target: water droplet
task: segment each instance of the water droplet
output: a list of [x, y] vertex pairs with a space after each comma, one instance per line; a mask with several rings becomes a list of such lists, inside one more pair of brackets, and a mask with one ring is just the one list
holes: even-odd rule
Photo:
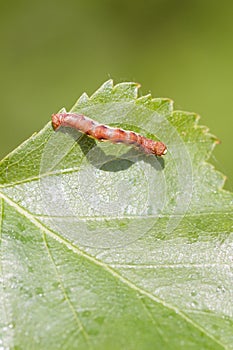
[[36, 289], [35, 287], [35, 291], [37, 295], [42, 296], [43, 296], [44, 292], [42, 288], [41, 287], [37, 287]]
[[213, 330], [218, 331], [219, 330], [219, 326], [217, 324], [213, 324], [212, 326]]
[[100, 317], [96, 317], [94, 320], [100, 325], [102, 325], [105, 319], [105, 317], [103, 316], [98, 316]]
[[85, 311], [81, 314], [85, 317], [89, 317], [91, 314], [92, 313], [88, 310]]
[[197, 296], [197, 291], [193, 290], [192, 292], [191, 290], [191, 296], [193, 297]]
[[197, 308], [198, 304], [198, 302], [194, 301], [191, 303], [191, 307], [193, 308]]
[[226, 291], [225, 287], [223, 285], [219, 285], [216, 289], [216, 292], [221, 293], [225, 293]]

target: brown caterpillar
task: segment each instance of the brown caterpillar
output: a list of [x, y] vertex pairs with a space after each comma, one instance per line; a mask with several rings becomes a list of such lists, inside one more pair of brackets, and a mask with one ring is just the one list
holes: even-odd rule
[[152, 154], [156, 156], [161, 156], [166, 154], [167, 148], [165, 144], [159, 141], [155, 141], [142, 136], [135, 132], [107, 126], [99, 123], [83, 115], [75, 113], [60, 113], [52, 115], [52, 125], [55, 131], [61, 126], [74, 128], [83, 133], [91, 137], [100, 141], [109, 141], [113, 143], [122, 143], [128, 145], [133, 145], [137, 147], [142, 149], [147, 154]]

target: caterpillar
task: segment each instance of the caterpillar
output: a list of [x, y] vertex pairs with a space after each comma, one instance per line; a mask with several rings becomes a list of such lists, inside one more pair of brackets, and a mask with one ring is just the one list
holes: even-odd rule
[[140, 148], [147, 154], [152, 154], [156, 156], [162, 156], [166, 154], [167, 148], [165, 144], [159, 141], [155, 141], [147, 138], [135, 132], [118, 128], [114, 128], [97, 122], [81, 114], [73, 113], [59, 113], [52, 115], [52, 125], [54, 130], [58, 130], [61, 126], [74, 128], [83, 133], [99, 141], [109, 141], [113, 143], [122, 143], [126, 145], [133, 145], [138, 148]]

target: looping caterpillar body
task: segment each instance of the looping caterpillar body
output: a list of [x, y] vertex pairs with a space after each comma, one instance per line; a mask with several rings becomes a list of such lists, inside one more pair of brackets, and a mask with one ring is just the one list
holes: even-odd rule
[[137, 147], [142, 149], [147, 154], [152, 154], [156, 156], [161, 156], [166, 154], [167, 148], [165, 144], [159, 141], [155, 141], [147, 138], [135, 132], [107, 126], [99, 123], [81, 114], [73, 113], [60, 113], [52, 115], [52, 125], [55, 131], [62, 126], [66, 127], [70, 127], [74, 128], [83, 133], [91, 137], [100, 141], [109, 141], [113, 143], [122, 143], [128, 145], [133, 145]]

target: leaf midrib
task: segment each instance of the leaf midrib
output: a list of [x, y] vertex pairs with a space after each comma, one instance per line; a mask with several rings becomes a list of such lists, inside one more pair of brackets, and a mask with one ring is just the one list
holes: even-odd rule
[[65, 246], [76, 254], [88, 260], [94, 264], [100, 267], [110, 274], [115, 278], [120, 281], [129, 288], [145, 296], [154, 302], [160, 304], [164, 307], [173, 311], [199, 331], [206, 335], [206, 336], [224, 349], [226, 349], [225, 345], [204, 329], [176, 307], [171, 304], [165, 302], [161, 299], [155, 296], [148, 291], [139, 287], [129, 280], [107, 265], [103, 262], [97, 259], [92, 256], [81, 250], [75, 245], [59, 235], [48, 228], [34, 217], [33, 215], [4, 194], [0, 192], [0, 197], [5, 201], [20, 214], [26, 218], [40, 230], [47, 235]]
[[79, 330], [81, 330], [81, 332], [83, 335], [85, 340], [90, 348], [91, 348], [91, 346], [89, 338], [84, 326], [80, 318], [71, 301], [66, 292], [62, 278], [59, 273], [55, 262], [51, 252], [48, 245], [45, 232], [43, 232], [43, 241], [50, 260], [51, 261], [53, 266], [59, 282], [60, 288], [70, 309], [72, 314], [73, 314], [75, 321], [77, 324]]

